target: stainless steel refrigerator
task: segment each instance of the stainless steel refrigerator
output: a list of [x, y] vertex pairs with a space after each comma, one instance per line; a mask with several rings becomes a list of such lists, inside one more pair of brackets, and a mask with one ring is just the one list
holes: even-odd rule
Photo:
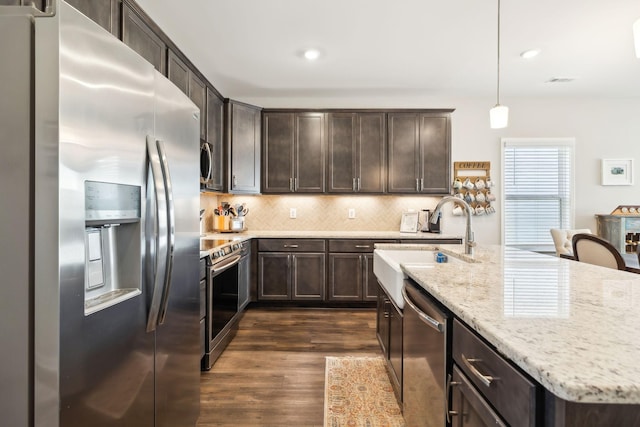
[[0, 424], [10, 426], [194, 426], [199, 414], [199, 119], [199, 110], [183, 93], [121, 42], [62, 1], [54, 1], [46, 14], [27, 7], [0, 6], [0, 370]]

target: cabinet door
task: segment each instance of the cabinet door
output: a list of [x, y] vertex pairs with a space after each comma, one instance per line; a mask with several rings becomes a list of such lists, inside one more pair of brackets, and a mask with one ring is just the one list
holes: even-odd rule
[[451, 410], [452, 415], [452, 426], [461, 427], [505, 427], [506, 425], [485, 399], [481, 395], [461, 371], [454, 364], [453, 371], [453, 381]]
[[294, 125], [294, 114], [290, 113], [264, 113], [263, 117], [262, 184], [262, 193], [287, 193], [293, 191], [293, 155], [295, 128]]
[[424, 114], [420, 116], [420, 137], [421, 153], [420, 157], [421, 161], [420, 166], [420, 192], [432, 194], [449, 194], [450, 189], [451, 175], [450, 129], [449, 116], [440, 116], [428, 114]]
[[324, 300], [325, 282], [325, 254], [311, 253], [296, 253], [292, 255], [292, 300]]
[[259, 253], [258, 258], [258, 300], [291, 300], [291, 275], [290, 273], [291, 255], [287, 253]]
[[239, 312], [243, 310], [249, 302], [250, 272], [250, 254], [242, 259], [241, 260], [238, 265], [238, 306]]
[[171, 82], [175, 84], [181, 91], [187, 95], [189, 94], [189, 68], [173, 51], [169, 50], [168, 55], [167, 76]]
[[322, 193], [325, 189], [325, 156], [326, 152], [325, 145], [325, 113], [296, 113], [295, 137], [294, 186], [295, 192], [314, 193]]
[[389, 318], [390, 302], [384, 291], [380, 285], [377, 285], [378, 294], [377, 301], [377, 309], [376, 332], [377, 337], [381, 347], [382, 353], [387, 360], [389, 356], [388, 349], [389, 351]]
[[[115, 36], [119, 38], [120, 34], [120, 10], [121, 0], [67, 0], [68, 3], [77, 9], [82, 13], [111, 33]], [[20, 3], [18, 0], [16, 4]]]
[[200, 138], [205, 141], [206, 138], [206, 85], [199, 77], [192, 72], [190, 72], [189, 79], [189, 97], [200, 110]]
[[[363, 297], [363, 258], [361, 254], [355, 253], [331, 253], [329, 256], [329, 276], [328, 285], [329, 287], [328, 300], [333, 301], [362, 301]], [[374, 294], [374, 300], [378, 297]]]
[[207, 87], [207, 105], [206, 109], [207, 117], [206, 121], [207, 131], [207, 141], [209, 142], [212, 152], [212, 166], [211, 181], [208, 188], [215, 191], [224, 191], [224, 147], [223, 125], [224, 123], [224, 102], [211, 88]]
[[361, 255], [363, 262], [363, 276], [362, 281], [363, 297], [363, 301], [376, 301], [377, 297], [377, 279], [373, 271], [373, 254], [363, 254]]
[[388, 189], [390, 193], [417, 193], [419, 188], [418, 165], [418, 158], [420, 151], [419, 129], [418, 125], [417, 114], [407, 113], [392, 113], [388, 115], [389, 143], [388, 176]]
[[358, 176], [355, 169], [357, 148], [356, 139], [357, 114], [353, 113], [333, 113], [328, 115], [328, 153], [329, 160], [328, 181], [328, 191], [332, 193], [351, 193], [357, 190], [355, 181]]
[[260, 113], [259, 108], [231, 102], [229, 107], [231, 124], [230, 157], [230, 176], [229, 191], [235, 193], [260, 193]]
[[392, 302], [390, 303], [389, 314], [389, 359], [392, 370], [392, 379], [398, 395], [402, 389], [402, 376], [403, 372], [402, 367], [403, 343], [403, 322], [402, 315]]
[[360, 193], [383, 193], [386, 189], [386, 117], [384, 113], [358, 113], [357, 134], [358, 149], [356, 159], [356, 190]]
[[166, 45], [143, 21], [127, 4], [123, 4], [122, 41], [153, 65], [158, 71], [164, 75], [166, 74]]

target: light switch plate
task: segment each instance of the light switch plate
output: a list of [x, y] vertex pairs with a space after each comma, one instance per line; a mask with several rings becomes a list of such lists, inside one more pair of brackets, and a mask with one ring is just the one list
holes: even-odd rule
[[356, 212], [354, 208], [349, 208], [348, 211], [348, 218], [351, 219], [355, 219], [356, 217]]
[[290, 208], [290, 212], [289, 216], [292, 220], [293, 219], [297, 218], [297, 209], [295, 208]]

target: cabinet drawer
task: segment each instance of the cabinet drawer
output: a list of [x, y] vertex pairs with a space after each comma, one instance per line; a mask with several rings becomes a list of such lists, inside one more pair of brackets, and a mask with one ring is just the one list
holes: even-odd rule
[[321, 239], [260, 239], [258, 242], [258, 250], [262, 252], [325, 252], [325, 240]]
[[[477, 388], [511, 426], [535, 426], [536, 386], [506, 360], [481, 340], [477, 335], [456, 319], [453, 326], [453, 338], [452, 349], [454, 361]], [[492, 381], [487, 377], [493, 377]]]
[[333, 239], [329, 241], [329, 252], [372, 252], [375, 248], [375, 243], [395, 243], [395, 240], [385, 240], [363, 239]]

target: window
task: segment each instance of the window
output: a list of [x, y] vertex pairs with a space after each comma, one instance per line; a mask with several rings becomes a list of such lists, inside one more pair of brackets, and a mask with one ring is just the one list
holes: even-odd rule
[[574, 139], [509, 139], [502, 139], [504, 212], [503, 219], [503, 245], [543, 252], [554, 252], [554, 247], [550, 232], [550, 228], [573, 229], [573, 165]]

